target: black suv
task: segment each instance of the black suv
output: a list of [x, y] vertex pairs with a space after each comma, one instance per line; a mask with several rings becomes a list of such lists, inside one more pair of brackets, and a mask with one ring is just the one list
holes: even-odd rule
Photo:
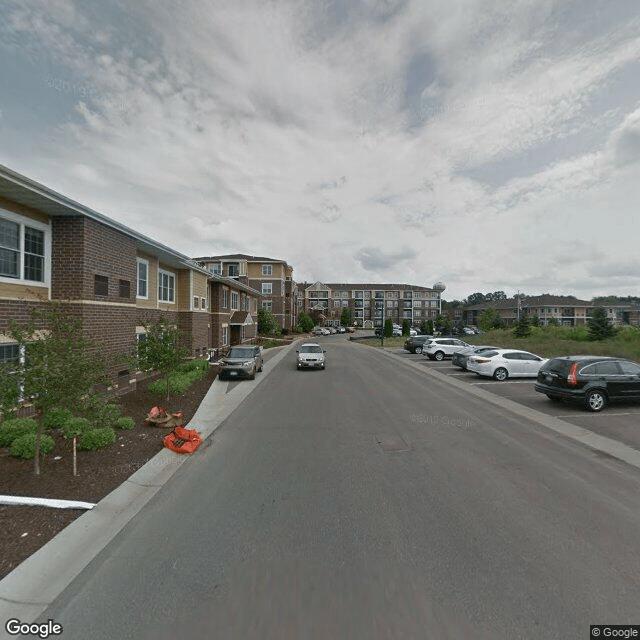
[[435, 336], [429, 335], [418, 335], [416, 336], [411, 336], [406, 339], [404, 345], [404, 349], [412, 353], [416, 353], [421, 354], [422, 352], [423, 345]]
[[553, 401], [569, 400], [584, 403], [587, 409], [596, 412], [602, 410], [610, 401], [621, 400], [640, 400], [640, 364], [629, 360], [611, 357], [578, 355], [553, 358], [548, 361], [540, 368], [534, 390], [545, 394]]

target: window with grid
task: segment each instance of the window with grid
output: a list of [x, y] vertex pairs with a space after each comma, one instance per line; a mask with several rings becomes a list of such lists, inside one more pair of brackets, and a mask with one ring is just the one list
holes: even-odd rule
[[23, 224], [18, 216], [12, 216], [8, 212], [4, 215], [0, 215], [0, 276], [20, 280], [39, 282], [45, 282], [45, 232], [27, 224]]
[[108, 296], [108, 277], [96, 274], [94, 276], [94, 295], [99, 296]]
[[272, 265], [270, 264], [263, 264], [262, 267], [262, 275], [272, 275]]
[[238, 292], [231, 291], [231, 309], [234, 310], [238, 310], [239, 308], [239, 296]]
[[159, 270], [158, 275], [158, 300], [164, 302], [175, 303], [175, 274], [163, 270]]
[[119, 282], [119, 297], [124, 298], [130, 298], [130, 281], [120, 279]]
[[262, 283], [262, 294], [264, 294], [268, 295], [272, 294], [272, 287], [273, 287], [272, 283]]

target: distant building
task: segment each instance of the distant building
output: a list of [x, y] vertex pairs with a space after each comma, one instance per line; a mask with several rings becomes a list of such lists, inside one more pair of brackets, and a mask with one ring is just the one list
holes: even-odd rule
[[435, 320], [441, 312], [441, 293], [445, 288], [442, 283], [437, 283], [431, 288], [415, 285], [404, 284], [360, 283], [327, 283], [317, 282], [312, 284], [306, 283], [298, 283], [299, 292], [298, 309], [307, 313], [316, 312], [323, 324], [336, 325], [340, 324], [340, 318], [344, 308], [350, 310], [352, 321], [359, 325], [368, 328], [382, 325], [387, 318], [391, 318], [394, 322], [401, 325], [403, 320], [408, 320], [411, 325], [419, 325], [422, 321]]
[[194, 259], [212, 274], [233, 279], [254, 289], [261, 293], [260, 307], [268, 310], [273, 313], [282, 329], [290, 331], [297, 325], [297, 287], [293, 279], [293, 268], [283, 260], [265, 257], [253, 256], [245, 254], [228, 254], [219, 256], [199, 257]]

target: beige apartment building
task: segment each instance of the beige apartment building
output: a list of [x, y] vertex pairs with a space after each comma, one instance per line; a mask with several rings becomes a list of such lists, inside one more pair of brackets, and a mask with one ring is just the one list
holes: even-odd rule
[[200, 257], [193, 259], [214, 275], [229, 278], [237, 281], [260, 293], [260, 307], [271, 311], [278, 321], [280, 328], [287, 332], [292, 330], [297, 324], [298, 305], [297, 301], [298, 293], [297, 285], [293, 280], [293, 267], [283, 260], [265, 257], [253, 256], [245, 254], [229, 254], [220, 256]]

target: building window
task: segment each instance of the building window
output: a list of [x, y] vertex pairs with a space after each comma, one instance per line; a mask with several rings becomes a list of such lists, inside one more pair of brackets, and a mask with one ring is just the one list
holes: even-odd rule
[[162, 302], [175, 303], [175, 274], [162, 270], [158, 270], [158, 299]]
[[222, 268], [221, 263], [215, 263], [209, 266], [209, 268], [210, 272], [215, 275], [222, 275]]
[[222, 327], [222, 339], [221, 337], [222, 346], [224, 346], [228, 345], [228, 327], [224, 326], [226, 327]]
[[148, 281], [149, 265], [148, 261], [138, 258], [137, 261], [137, 298], [148, 299]]
[[264, 310], [272, 311], [272, 301], [261, 301], [261, 308]]
[[262, 283], [262, 294], [267, 295], [271, 295], [272, 293], [272, 287], [273, 287], [272, 283]]
[[94, 295], [99, 296], [108, 296], [108, 277], [95, 274], [94, 277]]
[[194, 296], [193, 301], [193, 306], [194, 310], [197, 310], [199, 308], [200, 304], [200, 299], [198, 296]]
[[19, 346], [16, 342], [11, 344], [4, 344], [0, 345], [0, 364], [15, 363], [19, 362], [20, 350]]
[[239, 264], [237, 263], [230, 263], [228, 266], [228, 276], [231, 277], [235, 277], [239, 276]]
[[272, 274], [272, 265], [270, 264], [263, 264], [262, 267], [262, 275], [271, 276]]
[[231, 309], [234, 310], [238, 310], [239, 308], [239, 296], [238, 292], [232, 291], [231, 294]]
[[204, 310], [206, 310], [207, 307], [206, 298], [202, 297], [201, 300], [201, 308]]
[[17, 280], [36, 282], [45, 282], [45, 248], [49, 238], [47, 225], [39, 225], [34, 221], [24, 225], [22, 216], [0, 210], [0, 276]]
[[120, 279], [119, 282], [119, 297], [128, 299], [130, 296], [130, 281]]
[[229, 304], [229, 290], [225, 288], [224, 290], [223, 288], [223, 300], [222, 307], [224, 308], [228, 308]]

